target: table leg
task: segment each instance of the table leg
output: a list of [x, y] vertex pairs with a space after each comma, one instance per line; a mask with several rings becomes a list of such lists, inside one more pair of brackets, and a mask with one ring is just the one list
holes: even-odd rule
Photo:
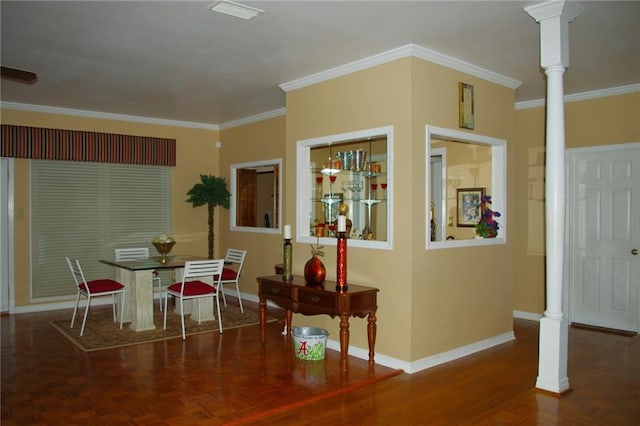
[[126, 295], [125, 300], [125, 313], [123, 317], [123, 321], [131, 321], [130, 328], [135, 331], [144, 331], [156, 329], [153, 319], [153, 293], [152, 270], [147, 270], [131, 271], [121, 268], [117, 268], [116, 276], [117, 280], [125, 286]]
[[341, 370], [345, 372], [348, 368], [348, 359], [349, 337], [349, 315], [340, 315], [340, 336], [341, 358]]
[[376, 321], [376, 310], [373, 311], [368, 314], [368, 324], [367, 328], [369, 353], [368, 352], [369, 358], [368, 362], [371, 369], [374, 365], [375, 348], [377, 328]]
[[292, 315], [293, 313], [289, 308], [286, 312], [285, 321], [285, 325], [286, 333], [287, 337], [291, 338], [292, 334], [291, 326], [292, 324]]
[[266, 318], [267, 314], [266, 309], [266, 302], [264, 298], [265, 297], [259, 296], [259, 309], [260, 329], [261, 343], [265, 343], [265, 337], [266, 329], [265, 331], [266, 322]]

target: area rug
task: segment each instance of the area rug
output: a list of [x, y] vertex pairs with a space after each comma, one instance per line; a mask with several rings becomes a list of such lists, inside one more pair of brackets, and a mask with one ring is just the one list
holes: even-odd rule
[[[50, 322], [51, 325], [83, 351], [88, 352], [144, 343], [171, 339], [182, 338], [180, 316], [174, 313], [172, 308], [170, 307], [166, 330], [163, 329], [163, 314], [154, 308], [154, 322], [157, 329], [140, 332], [130, 330], [128, 322], [123, 324], [123, 328], [119, 330], [119, 323], [113, 323], [112, 311], [103, 307], [95, 307], [90, 310], [83, 336], [80, 336], [80, 332], [84, 310], [81, 308], [73, 329], [70, 327], [70, 318]], [[239, 308], [230, 304], [226, 307], [221, 307], [223, 330], [259, 325], [259, 317], [257, 312], [246, 309], [241, 313]], [[218, 320], [201, 322], [200, 326], [197, 321], [191, 321], [188, 315], [185, 319], [187, 336], [205, 333], [219, 333]], [[277, 319], [269, 317], [268, 323]]]

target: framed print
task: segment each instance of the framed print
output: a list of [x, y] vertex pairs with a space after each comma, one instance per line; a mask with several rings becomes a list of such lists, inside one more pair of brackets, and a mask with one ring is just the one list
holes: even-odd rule
[[475, 227], [478, 223], [481, 217], [482, 212], [480, 211], [482, 198], [485, 193], [485, 188], [459, 188], [457, 191], [457, 227]]
[[474, 90], [472, 85], [461, 82], [459, 84], [459, 127], [469, 129], [474, 129]]

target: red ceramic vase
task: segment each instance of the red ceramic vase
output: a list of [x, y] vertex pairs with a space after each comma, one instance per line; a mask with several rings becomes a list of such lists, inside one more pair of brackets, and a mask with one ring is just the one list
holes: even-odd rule
[[304, 275], [307, 285], [315, 286], [316, 285], [320, 285], [324, 282], [326, 275], [326, 269], [324, 265], [321, 261], [318, 256], [314, 255], [313, 257], [306, 262], [304, 269]]

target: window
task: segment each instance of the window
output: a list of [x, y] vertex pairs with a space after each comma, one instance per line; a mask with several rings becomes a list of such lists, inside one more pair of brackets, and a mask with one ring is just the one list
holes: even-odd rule
[[[506, 226], [507, 222], [506, 207], [506, 140], [476, 134], [432, 126], [426, 126], [426, 204], [425, 208], [426, 228], [426, 249], [502, 244], [506, 242]], [[492, 210], [501, 212], [501, 216], [498, 222], [500, 226], [497, 238], [475, 239], [475, 227], [457, 224], [457, 191], [466, 189], [480, 189], [492, 197]]]
[[279, 234], [281, 227], [280, 221], [281, 203], [281, 175], [282, 159], [272, 159], [261, 161], [231, 165], [230, 179], [231, 195], [230, 229], [236, 231]]
[[297, 145], [297, 211], [296, 238], [297, 242], [316, 243], [318, 237], [322, 245], [336, 245], [335, 226], [338, 214], [347, 215], [347, 230], [350, 239], [349, 246], [383, 249], [391, 249], [393, 237], [392, 222], [393, 188], [393, 128], [389, 126], [299, 141]]
[[153, 237], [163, 233], [171, 234], [171, 167], [129, 165], [104, 163], [31, 160], [31, 278], [32, 299], [50, 299], [76, 293], [64, 256], [79, 258], [87, 279], [115, 276], [114, 268], [100, 263], [99, 259], [113, 259], [115, 248], [138, 247], [149, 247], [153, 254], [155, 250], [151, 243]]

